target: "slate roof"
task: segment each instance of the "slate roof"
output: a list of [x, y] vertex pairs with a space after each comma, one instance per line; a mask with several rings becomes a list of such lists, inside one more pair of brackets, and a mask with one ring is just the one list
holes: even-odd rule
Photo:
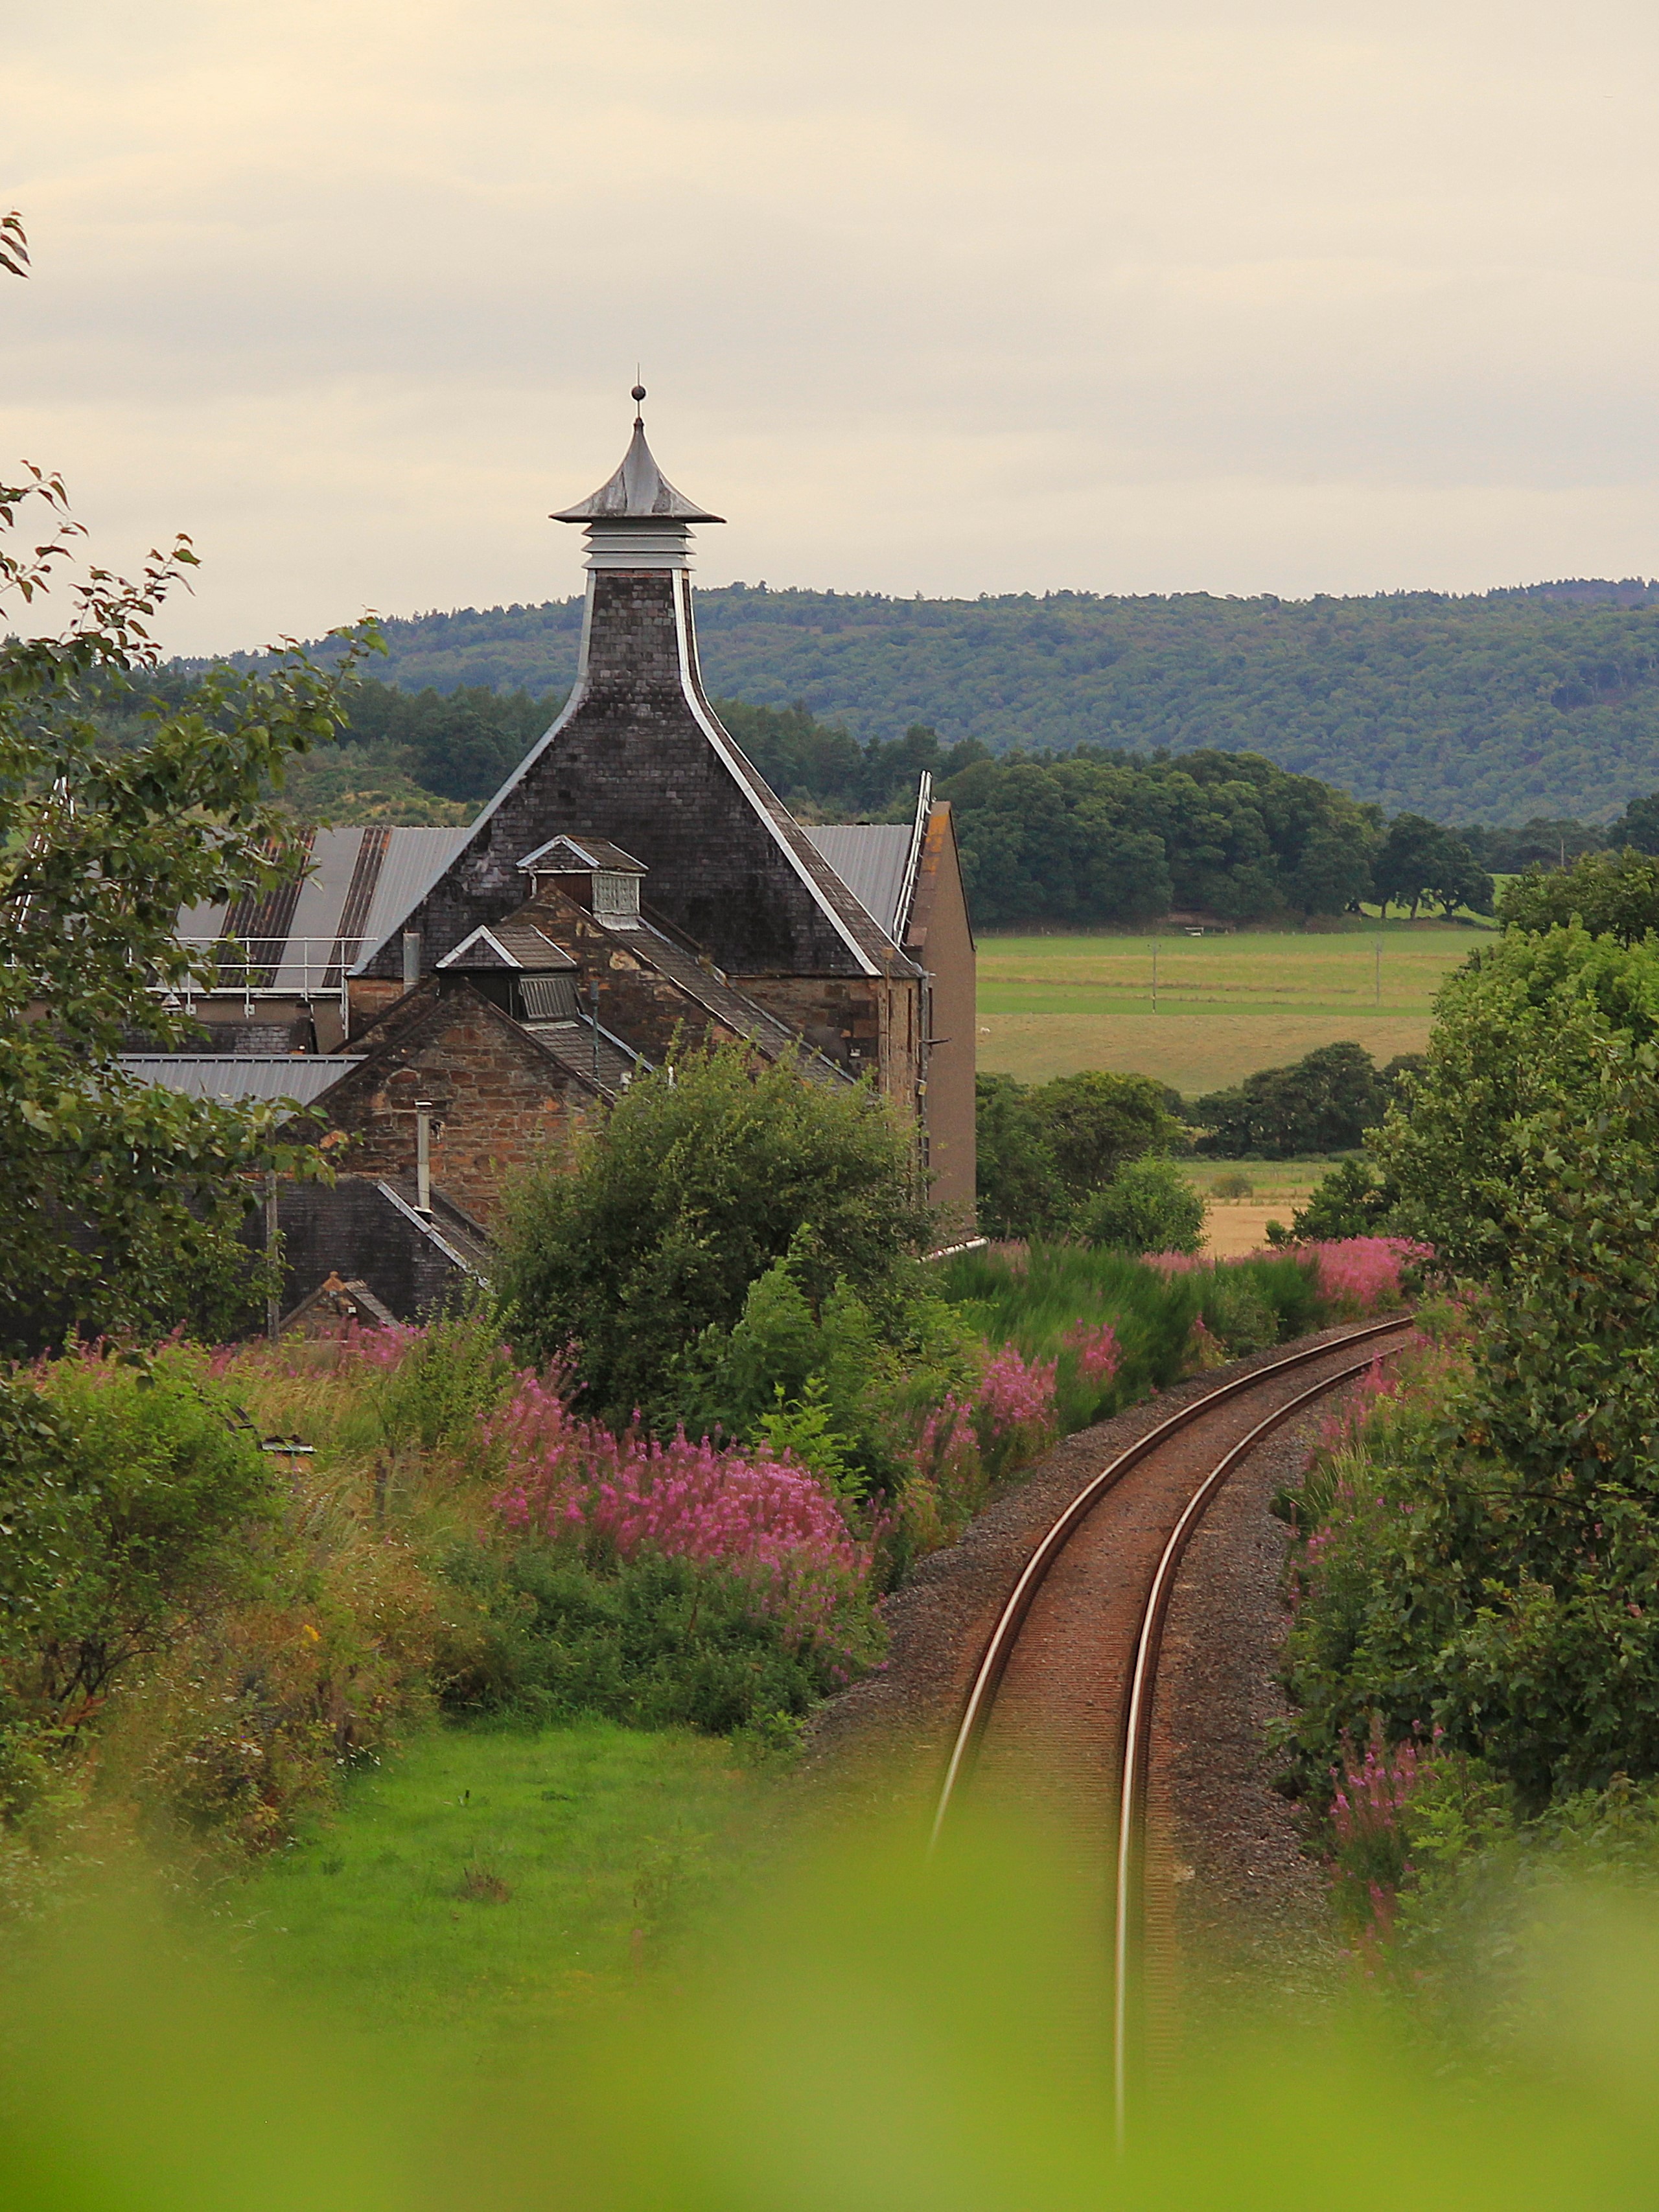
[[441, 969], [465, 971], [491, 969], [540, 972], [574, 970], [579, 963], [520, 913], [477, 929], [436, 963]]
[[577, 873], [591, 869], [643, 875], [649, 872], [646, 866], [606, 839], [561, 833], [519, 860], [517, 866], [526, 872]]
[[730, 984], [723, 975], [660, 928], [643, 918], [627, 926], [598, 914], [589, 919], [623, 944], [633, 957], [644, 958], [734, 1032], [747, 1036], [775, 1058], [799, 1048], [803, 1072], [813, 1079], [838, 1085], [853, 1079], [834, 1064], [811, 1050], [788, 1024]]
[[595, 1026], [587, 1019], [549, 1022], [527, 1022], [522, 1024], [527, 1033], [569, 1069], [592, 1082], [596, 1075], [600, 1089], [614, 1099], [637, 1073], [648, 1071], [652, 1064], [600, 1025], [595, 1043]]

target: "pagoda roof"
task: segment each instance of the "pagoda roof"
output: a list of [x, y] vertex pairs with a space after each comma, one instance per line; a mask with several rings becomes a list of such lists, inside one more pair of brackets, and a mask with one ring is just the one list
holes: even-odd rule
[[687, 523], [720, 523], [726, 519], [698, 507], [671, 484], [661, 471], [647, 441], [642, 417], [636, 416], [630, 444], [618, 468], [600, 489], [580, 503], [554, 514], [553, 519], [566, 522], [677, 520]]

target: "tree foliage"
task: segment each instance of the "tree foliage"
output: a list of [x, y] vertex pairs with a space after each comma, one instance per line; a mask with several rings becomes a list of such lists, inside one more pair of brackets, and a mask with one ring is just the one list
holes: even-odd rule
[[1437, 1738], [1443, 1752], [1471, 1754], [1509, 1784], [1527, 1812], [1585, 1788], [1659, 1773], [1659, 1489], [1651, 1442], [1659, 1419], [1659, 1348], [1650, 1323], [1659, 1283], [1659, 1058], [1654, 1046], [1584, 1022], [1570, 1087], [1541, 1093], [1508, 1127], [1508, 1180], [1491, 1186], [1492, 1238], [1505, 1252], [1503, 1289], [1482, 1307], [1468, 1371], [1371, 1438], [1370, 1460], [1345, 1466], [1291, 1632], [1289, 1680], [1300, 1709], [1291, 1734], [1305, 1786], [1322, 1796], [1343, 1739], [1361, 1743], [1375, 1722], [1389, 1741]]
[[1487, 872], [1478, 864], [1467, 842], [1455, 833], [1417, 814], [1403, 813], [1395, 817], [1372, 860], [1371, 887], [1385, 912], [1391, 902], [1407, 907], [1413, 920], [1425, 900], [1448, 915], [1464, 906], [1479, 914], [1492, 914], [1495, 888]]
[[1005, 1075], [981, 1075], [977, 1079], [978, 1216], [981, 1226], [993, 1235], [1015, 1237], [1064, 1232], [1082, 1201], [1109, 1182], [1128, 1161], [1184, 1144], [1184, 1134], [1173, 1110], [1178, 1097], [1145, 1076], [1091, 1071], [1028, 1087]]
[[672, 1425], [683, 1410], [680, 1376], [687, 1350], [705, 1329], [731, 1330], [740, 1320], [751, 1285], [783, 1259], [815, 1309], [844, 1284], [879, 1314], [885, 1297], [901, 1296], [902, 1261], [925, 1249], [932, 1228], [912, 1146], [883, 1102], [867, 1091], [817, 1085], [787, 1061], [763, 1066], [737, 1047], [689, 1056], [635, 1083], [585, 1146], [573, 1173], [550, 1164], [512, 1195], [503, 1233], [499, 1279], [517, 1343], [544, 1359], [570, 1358], [596, 1412], [626, 1421], [638, 1407], [653, 1423]]
[[[975, 738], [995, 752], [1068, 752], [1080, 744], [1142, 752], [1253, 751], [1395, 812], [1406, 809], [1447, 822], [1515, 823], [1536, 816], [1589, 816], [1659, 786], [1659, 594], [1642, 584], [1554, 586], [1462, 598], [1425, 592], [1293, 601], [1188, 594], [1121, 598], [1071, 592], [943, 601], [734, 585], [696, 593], [702, 666], [712, 692], [787, 712], [796, 703], [861, 744], [921, 722], [937, 729], [945, 750]], [[582, 602], [434, 613], [387, 624], [391, 678], [410, 690], [473, 684], [561, 693], [574, 678]]]
[[1577, 922], [1595, 935], [1610, 935], [1628, 946], [1659, 927], [1659, 859], [1628, 847], [1621, 851], [1588, 854], [1566, 869], [1548, 872], [1531, 870], [1506, 884], [1498, 907], [1498, 919], [1509, 928], [1537, 933]]
[[1366, 1130], [1380, 1121], [1398, 1080], [1417, 1063], [1418, 1055], [1401, 1056], [1379, 1071], [1369, 1053], [1354, 1042], [1342, 1042], [1316, 1048], [1291, 1066], [1255, 1072], [1233, 1089], [1201, 1096], [1187, 1110], [1201, 1132], [1194, 1148], [1213, 1158], [1288, 1158], [1351, 1150], [1359, 1145]]
[[1629, 947], [1575, 926], [1534, 935], [1514, 930], [1478, 951], [1442, 985], [1428, 1049], [1404, 1101], [1394, 1103], [1367, 1142], [1379, 1168], [1398, 1191], [1393, 1225], [1430, 1242], [1452, 1272], [1490, 1281], [1503, 1279], [1510, 1264], [1510, 1208], [1523, 1173], [1518, 1131], [1541, 1111], [1591, 1112], [1605, 1054], [1612, 1043], [1646, 1044], [1659, 1032], [1659, 945], [1644, 942]]
[[[97, 713], [101, 701], [142, 690], [158, 659], [149, 625], [195, 554], [183, 538], [131, 583], [95, 566], [72, 588], [70, 620], [60, 636], [9, 637], [0, 647], [0, 924], [7, 955], [0, 971], [0, 1146], [9, 1167], [0, 1194], [0, 1233], [9, 1261], [0, 1285], [0, 1343], [27, 1347], [74, 1323], [88, 1328], [167, 1327], [201, 1293], [234, 1296], [246, 1259], [233, 1241], [252, 1173], [303, 1167], [313, 1157], [278, 1134], [279, 1112], [267, 1104], [230, 1106], [136, 1083], [118, 1062], [131, 1032], [178, 1046], [194, 1037], [176, 996], [216, 977], [176, 936], [181, 909], [256, 898], [299, 862], [290, 823], [275, 799], [288, 760], [333, 734], [337, 682], [295, 653], [267, 671], [210, 670], [191, 686], [188, 705], [146, 704], [137, 741], [112, 748]], [[28, 551], [0, 556], [0, 585], [29, 601], [49, 586], [76, 536], [60, 484], [35, 472], [26, 484], [0, 488], [0, 520], [10, 526], [44, 507], [51, 535]]]

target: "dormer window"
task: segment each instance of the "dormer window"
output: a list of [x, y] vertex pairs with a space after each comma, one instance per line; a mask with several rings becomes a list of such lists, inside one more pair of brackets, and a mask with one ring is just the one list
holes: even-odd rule
[[608, 927], [627, 928], [637, 926], [641, 920], [641, 882], [646, 871], [642, 864], [607, 840], [565, 834], [553, 838], [517, 863], [537, 883], [548, 878], [559, 890]]

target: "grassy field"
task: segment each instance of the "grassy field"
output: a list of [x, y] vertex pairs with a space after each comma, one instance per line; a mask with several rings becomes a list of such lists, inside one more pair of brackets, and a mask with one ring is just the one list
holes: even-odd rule
[[[1267, 1222], [1277, 1219], [1288, 1226], [1294, 1211], [1304, 1202], [1332, 1164], [1329, 1159], [1267, 1162], [1191, 1160], [1182, 1163], [1188, 1179], [1210, 1203], [1206, 1222], [1205, 1250], [1215, 1258], [1230, 1258], [1264, 1247]], [[1242, 1179], [1249, 1186], [1248, 1193], [1218, 1193], [1216, 1186]]]
[[541, 2030], [614, 1995], [651, 1968], [753, 1858], [769, 1825], [770, 1785], [736, 1764], [729, 1744], [689, 1733], [649, 1733], [595, 1722], [537, 1730], [483, 1727], [433, 1729], [376, 1771], [351, 1780], [341, 1813], [239, 1888], [229, 1901], [244, 1965], [292, 1996], [372, 2028], [457, 2038], [477, 2048]]
[[[1255, 1069], [1289, 1063], [1320, 1044], [1349, 1038], [1364, 1045], [1380, 1062], [1425, 1044], [1433, 996], [1443, 975], [1485, 938], [1472, 926], [1400, 922], [1327, 933], [1252, 933], [1198, 939], [1138, 935], [984, 937], [978, 946], [979, 1066], [1034, 1082], [1090, 1066], [1147, 1073], [1191, 1097], [1232, 1084]], [[1158, 967], [1156, 1009], [1152, 1001], [1154, 948]]]

